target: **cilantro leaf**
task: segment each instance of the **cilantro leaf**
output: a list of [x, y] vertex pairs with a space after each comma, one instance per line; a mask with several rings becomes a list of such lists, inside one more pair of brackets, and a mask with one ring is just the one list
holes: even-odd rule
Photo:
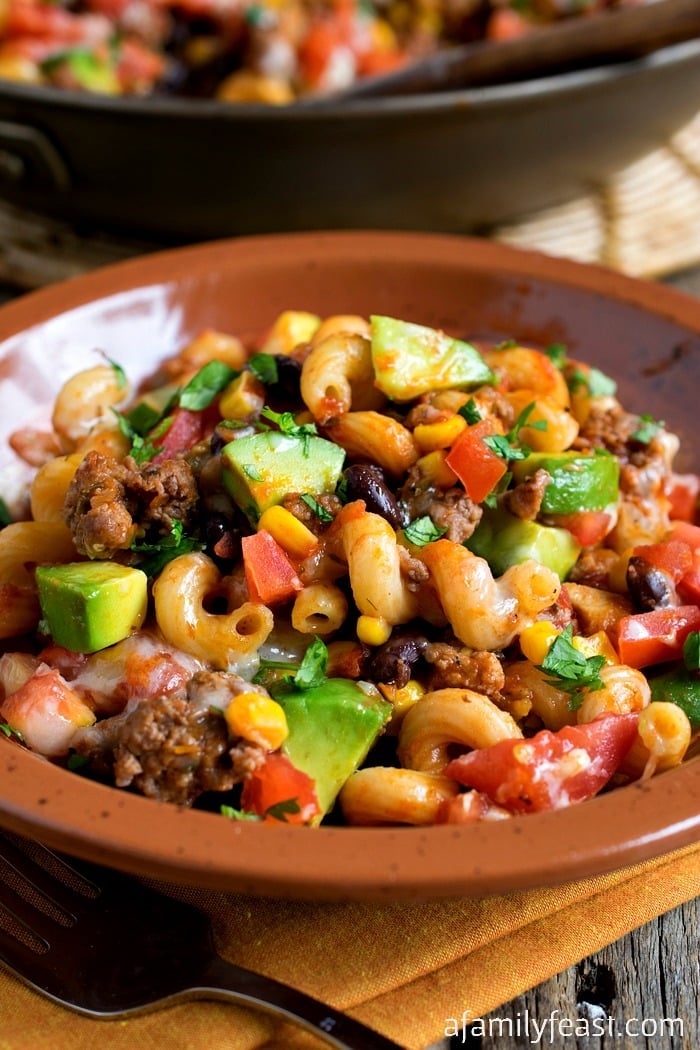
[[447, 530], [445, 527], [437, 526], [429, 516], [423, 516], [412, 521], [404, 530], [404, 535], [407, 540], [415, 546], [422, 547], [440, 538]]
[[287, 436], [297, 437], [301, 439], [303, 443], [303, 450], [304, 456], [308, 454], [309, 441], [310, 437], [318, 434], [317, 429], [314, 423], [297, 424], [293, 414], [288, 411], [279, 413], [266, 406], [261, 411], [261, 415], [266, 418], [277, 424], [280, 431]]
[[458, 409], [458, 414], [464, 418], [469, 425], [473, 425], [481, 420], [482, 416], [473, 397], [470, 397], [468, 401]]
[[683, 659], [685, 666], [688, 670], [695, 671], [700, 670], [700, 631], [693, 631], [688, 634], [683, 645]]
[[274, 355], [262, 352], [252, 354], [248, 362], [248, 367], [255, 377], [262, 383], [271, 385], [277, 383], [279, 379], [278, 363]]
[[505, 460], [521, 460], [527, 458], [531, 453], [530, 447], [520, 441], [520, 430], [526, 426], [533, 430], [544, 431], [547, 427], [547, 422], [543, 419], [528, 422], [530, 416], [536, 407], [535, 402], [531, 402], [521, 411], [510, 431], [505, 435], [489, 435], [482, 438], [484, 444], [488, 447], [497, 455]]
[[630, 435], [632, 439], [642, 444], [649, 444], [654, 437], [665, 425], [663, 422], [656, 422], [649, 414], [644, 414], [639, 417], [639, 425], [635, 431]]
[[572, 391], [576, 391], [582, 386], [586, 387], [591, 397], [613, 396], [616, 392], [618, 386], [614, 380], [595, 367], [591, 367], [588, 372], [576, 367], [569, 378], [569, 386]]
[[560, 371], [565, 365], [567, 357], [567, 348], [565, 344], [559, 343], [553, 343], [544, 350], [545, 354]]
[[237, 377], [240, 373], [223, 362], [212, 360], [202, 367], [180, 392], [179, 399], [180, 406], [191, 411], [200, 411], [209, 406], [213, 401], [225, 388], [231, 380]]
[[220, 813], [221, 815], [233, 820], [252, 821], [260, 821], [261, 817], [257, 814], [225, 804], [221, 804], [220, 809]]
[[22, 743], [24, 743], [24, 738], [21, 732], [13, 728], [7, 723], [0, 723], [0, 732], [4, 733], [6, 737], [13, 738]]
[[286, 815], [300, 813], [302, 809], [297, 798], [291, 798], [279, 802], [272, 805], [265, 810], [265, 816], [269, 816], [286, 823]]
[[333, 517], [310, 493], [302, 493], [300, 498], [306, 505], [322, 523], [329, 523], [333, 521]]
[[102, 355], [107, 363], [110, 365], [113, 370], [119, 391], [126, 390], [128, 383], [126, 373], [122, 366], [103, 353]]
[[601, 655], [587, 657], [573, 645], [573, 627], [569, 623], [562, 633], [556, 637], [538, 670], [553, 676], [547, 679], [547, 684], [571, 694], [569, 704], [570, 710], [577, 710], [582, 704], [586, 690], [595, 691], [605, 686], [599, 673], [605, 662], [605, 657]]
[[0, 529], [12, 523], [13, 519], [5, 500], [0, 497]]
[[181, 521], [175, 519], [172, 523], [171, 532], [155, 542], [133, 543], [130, 548], [133, 552], [151, 555], [138, 562], [138, 567], [150, 577], [156, 577], [168, 562], [181, 555], [205, 548], [204, 544], [193, 537], [185, 535], [183, 526]]
[[326, 679], [326, 674], [329, 656], [327, 647], [320, 637], [315, 637], [304, 653], [300, 666], [293, 678], [293, 685], [299, 689], [309, 689], [321, 685]]

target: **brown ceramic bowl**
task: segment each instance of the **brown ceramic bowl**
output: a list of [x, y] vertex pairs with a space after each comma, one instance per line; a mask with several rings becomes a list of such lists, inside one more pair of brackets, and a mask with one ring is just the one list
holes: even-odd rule
[[[612, 273], [480, 241], [425, 234], [356, 232], [269, 236], [212, 244], [139, 258], [24, 297], [0, 310], [0, 448], [0, 492], [14, 477], [5, 448], [7, 431], [43, 412], [62, 380], [99, 347], [140, 375], [206, 325], [241, 332], [262, 330], [285, 307], [321, 312], [387, 313], [472, 336], [488, 335], [567, 344], [571, 352], [615, 375], [624, 404], [668, 422], [686, 445], [678, 469], [692, 469], [697, 429], [696, 389], [700, 371], [700, 303], [672, 290]], [[302, 898], [387, 900], [512, 891], [607, 871], [689, 844], [700, 835], [700, 762], [696, 759], [649, 782], [625, 787], [564, 810], [492, 824], [422, 828], [302, 828], [235, 823], [214, 814], [176, 808], [90, 782], [54, 766], [0, 738], [0, 824], [58, 848], [129, 871], [224, 890]]]

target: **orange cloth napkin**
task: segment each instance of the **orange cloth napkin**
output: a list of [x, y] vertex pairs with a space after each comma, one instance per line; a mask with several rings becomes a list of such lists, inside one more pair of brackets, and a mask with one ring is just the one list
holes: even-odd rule
[[[443, 1038], [448, 1018], [480, 1017], [648, 921], [700, 893], [700, 843], [621, 871], [553, 887], [485, 898], [465, 898], [378, 906], [364, 903], [330, 904], [258, 899], [171, 886], [168, 891], [209, 911], [220, 952], [232, 961], [288, 982], [375, 1027], [407, 1050], [420, 1050]], [[321, 1050], [321, 1040], [245, 1009], [212, 1001], [183, 1004], [124, 1021], [92, 1021], [52, 1005], [0, 970], [0, 1050], [93, 1050], [97, 1046], [118, 1050]]]

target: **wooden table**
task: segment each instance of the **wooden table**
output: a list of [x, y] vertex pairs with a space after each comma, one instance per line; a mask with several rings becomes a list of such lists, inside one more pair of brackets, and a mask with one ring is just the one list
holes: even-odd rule
[[[575, 1023], [578, 1017], [610, 1017], [620, 1035], [583, 1040], [570, 1034], [546, 1033], [540, 1044], [552, 1050], [652, 1050], [695, 1050], [700, 1047], [700, 904], [695, 900], [666, 914], [499, 1008], [486, 1018], [484, 1027], [495, 1034], [483, 1037], [470, 1035], [440, 1042], [428, 1050], [519, 1050], [533, 1045], [532, 1036], [500, 1034], [509, 1031], [509, 1018], [515, 1033], [528, 1015], [540, 1023], [554, 1012]], [[684, 1036], [658, 1037], [624, 1034], [626, 1022], [663, 1018], [683, 1018]], [[666, 278], [666, 282], [700, 297], [700, 269]], [[18, 294], [19, 288], [0, 284], [0, 302]], [[97, 251], [96, 264], [111, 261]]]

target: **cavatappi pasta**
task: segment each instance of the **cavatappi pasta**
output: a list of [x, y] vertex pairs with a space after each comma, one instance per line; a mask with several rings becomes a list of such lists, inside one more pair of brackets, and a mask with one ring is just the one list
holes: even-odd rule
[[696, 524], [699, 477], [673, 471], [679, 441], [664, 424], [624, 409], [611, 378], [569, 355], [566, 348], [474, 343], [405, 320], [286, 311], [253, 346], [228, 333], [206, 330], [165, 363], [145, 388], [133, 392], [120, 366], [108, 359], [69, 379], [57, 395], [49, 433], [16, 432], [11, 446], [34, 470], [23, 514], [0, 529], [0, 724], [8, 738], [82, 775], [174, 804], [211, 808], [234, 820], [416, 825], [501, 820], [576, 803], [677, 766], [697, 753], [700, 724], [700, 525]]

